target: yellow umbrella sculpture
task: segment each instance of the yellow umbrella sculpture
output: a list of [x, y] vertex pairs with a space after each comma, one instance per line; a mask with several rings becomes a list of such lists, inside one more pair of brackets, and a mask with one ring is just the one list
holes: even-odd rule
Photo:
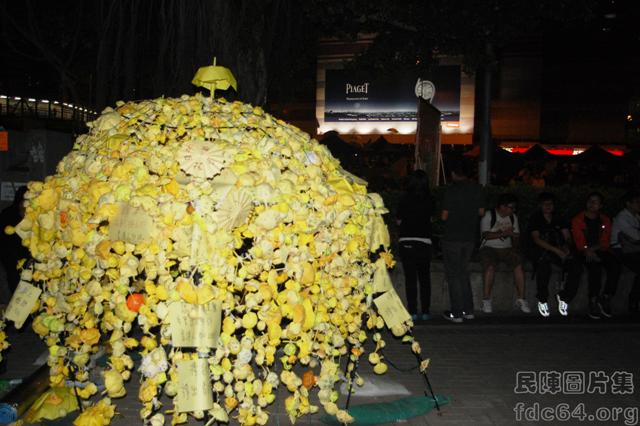
[[[89, 125], [89, 132], [78, 137], [73, 150], [59, 163], [56, 173], [41, 182], [29, 182], [24, 221], [6, 231], [17, 233], [33, 255], [4, 317], [20, 325], [33, 313], [32, 329], [48, 344], [51, 385], [60, 386], [75, 372], [74, 381], [87, 383], [81, 396], [93, 403], [75, 423], [79, 425], [107, 424], [114, 412], [113, 399], [124, 397], [134, 364], [131, 351], [141, 355], [140, 415], [147, 424], [162, 425], [165, 413], [172, 415], [171, 424], [186, 423], [188, 416], [222, 422], [234, 418], [243, 425], [268, 424], [268, 406], [275, 401], [277, 386], [289, 390], [283, 405], [292, 420], [322, 408], [342, 422], [353, 421], [348, 412], [336, 406], [342, 361], [354, 362], [365, 353], [364, 342], [371, 337], [375, 343], [368, 359], [380, 375], [387, 370], [380, 331], [387, 325], [396, 336], [405, 335], [413, 324], [386, 275], [395, 262], [389, 250], [389, 236], [382, 217], [387, 211], [379, 194], [367, 193], [366, 182], [346, 172], [325, 147], [305, 133], [251, 105], [212, 98], [215, 90], [237, 86], [231, 71], [217, 65], [200, 68], [192, 82], [211, 90], [210, 98], [200, 95], [118, 103]], [[109, 347], [109, 362], [103, 377], [106, 395], [99, 402], [89, 373], [90, 357], [105, 345]], [[4, 320], [0, 322], [0, 350], [5, 347]], [[172, 405], [162, 410], [162, 393], [173, 399]], [[412, 350], [419, 355], [420, 344], [412, 342]]]
[[216, 59], [214, 56], [213, 65], [202, 67], [199, 68], [192, 80], [192, 84], [193, 84], [199, 87], [204, 87], [210, 91], [210, 97], [214, 97], [215, 90], [227, 90], [230, 86], [237, 90], [237, 83], [235, 78], [228, 68], [216, 65]]

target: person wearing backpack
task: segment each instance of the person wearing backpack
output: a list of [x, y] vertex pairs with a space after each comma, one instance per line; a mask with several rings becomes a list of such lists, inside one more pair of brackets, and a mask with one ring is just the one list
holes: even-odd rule
[[[569, 222], [555, 212], [555, 196], [547, 191], [538, 195], [539, 209], [533, 213], [528, 222], [527, 232], [528, 240], [525, 251], [533, 266], [537, 287], [538, 311], [544, 318], [550, 315], [548, 302], [549, 292], [549, 283], [553, 264], [561, 268], [563, 274], [567, 273], [566, 287], [577, 288], [581, 272], [581, 266], [572, 255], [570, 226]], [[567, 316], [567, 309], [558, 309], [561, 315]]]
[[483, 270], [484, 291], [482, 305], [482, 312], [488, 314], [493, 312], [491, 296], [496, 267], [501, 261], [513, 270], [516, 290], [516, 307], [526, 314], [531, 312], [527, 302], [524, 298], [524, 274], [521, 257], [517, 249], [520, 232], [518, 219], [515, 213], [517, 198], [512, 194], [506, 193], [500, 195], [496, 208], [486, 212], [480, 223], [480, 228], [482, 239], [479, 254]]
[[[610, 300], [616, 292], [620, 269], [619, 263], [610, 246], [611, 236], [611, 221], [608, 216], [601, 212], [603, 201], [603, 195], [597, 192], [592, 192], [587, 196], [586, 208], [572, 219], [572, 235], [581, 264], [585, 266], [587, 271], [589, 288], [589, 309], [588, 316], [593, 319], [599, 319], [603, 316], [608, 318], [612, 316], [610, 305]], [[559, 305], [567, 305], [576, 293], [570, 294], [558, 294]], [[602, 282], [602, 274], [603, 268], [606, 272], [606, 280], [604, 291], [601, 292]]]

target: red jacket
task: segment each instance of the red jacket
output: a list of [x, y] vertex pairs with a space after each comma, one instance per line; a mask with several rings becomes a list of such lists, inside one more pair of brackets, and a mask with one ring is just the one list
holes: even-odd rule
[[[571, 220], [571, 228], [572, 236], [578, 251], [583, 251], [587, 248], [586, 235], [586, 225], [584, 212], [580, 212]], [[601, 226], [599, 242], [600, 248], [602, 250], [610, 250], [611, 224], [611, 220], [605, 215], [601, 213], [600, 216]]]

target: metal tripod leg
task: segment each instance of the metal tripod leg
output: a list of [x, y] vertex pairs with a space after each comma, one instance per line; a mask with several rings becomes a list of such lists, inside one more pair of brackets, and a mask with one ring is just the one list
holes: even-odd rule
[[[347, 399], [345, 407], [345, 410], [348, 410], [352, 393], [353, 387], [353, 382], [359, 363], [357, 358], [356, 361], [351, 361], [350, 354], [345, 369], [345, 377], [349, 376], [348, 387], [348, 392]], [[353, 364], [353, 367], [351, 371], [349, 371], [349, 366]], [[349, 349], [349, 353], [351, 352]]]
[[[431, 398], [433, 399], [434, 403], [439, 415], [441, 414], [439, 404], [437, 399], [435, 395], [427, 374], [426, 370], [421, 372], [425, 380], [428, 389], [424, 391], [425, 396], [429, 397], [429, 391], [431, 394]], [[423, 359], [420, 354], [414, 353], [417, 359], [418, 363], [418, 367], [420, 370]]]

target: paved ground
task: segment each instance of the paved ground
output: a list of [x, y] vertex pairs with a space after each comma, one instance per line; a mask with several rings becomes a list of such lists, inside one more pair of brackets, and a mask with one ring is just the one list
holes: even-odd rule
[[[416, 326], [415, 335], [422, 344], [424, 354], [431, 359], [429, 378], [437, 394], [448, 396], [453, 400], [438, 413], [434, 410], [425, 416], [408, 420], [405, 425], [418, 425], [602, 424], [611, 425], [639, 424], [640, 390], [635, 390], [640, 384], [640, 328], [638, 323], [622, 320], [594, 323], [579, 319], [543, 321], [536, 317], [514, 318], [501, 317], [469, 321], [461, 325], [449, 324], [442, 320], [435, 320]], [[575, 372], [584, 373], [587, 384], [589, 374], [602, 374], [591, 379], [592, 384], [604, 383], [603, 394], [583, 392], [576, 395], [560, 392], [552, 394], [530, 387], [521, 389], [530, 393], [515, 393], [518, 372], [524, 377], [520, 385], [545, 385], [539, 379], [545, 379], [549, 390], [558, 389], [553, 385], [554, 371], [560, 373]], [[12, 334], [13, 349], [8, 358], [8, 371], [1, 378], [23, 376], [35, 368], [32, 364], [44, 348], [31, 333]], [[118, 402], [119, 415], [112, 424], [116, 426], [138, 424], [137, 386], [134, 377], [129, 385], [129, 395]], [[404, 386], [411, 395], [421, 395], [425, 389], [424, 380], [416, 371], [404, 372], [391, 368], [385, 377], [387, 391], [392, 383]], [[400, 369], [410, 369], [416, 365], [408, 347], [389, 337], [385, 356]], [[271, 425], [289, 424], [282, 405], [276, 402], [271, 408]], [[399, 396], [361, 397], [356, 392], [350, 404], [359, 404], [392, 400]], [[546, 406], [556, 411], [547, 413], [547, 420], [529, 421]], [[321, 424], [318, 415], [301, 418], [296, 424]], [[565, 386], [581, 383], [579, 374], [564, 381]], [[371, 375], [371, 369], [365, 361], [359, 369], [363, 375]], [[562, 415], [573, 412], [569, 421], [559, 422]], [[601, 420], [608, 416], [608, 420], [600, 422], [590, 421], [597, 414]], [[630, 377], [633, 390], [623, 386]], [[533, 382], [527, 372], [539, 373]], [[194, 421], [189, 424], [203, 424]], [[625, 390], [632, 393], [621, 394]]]

